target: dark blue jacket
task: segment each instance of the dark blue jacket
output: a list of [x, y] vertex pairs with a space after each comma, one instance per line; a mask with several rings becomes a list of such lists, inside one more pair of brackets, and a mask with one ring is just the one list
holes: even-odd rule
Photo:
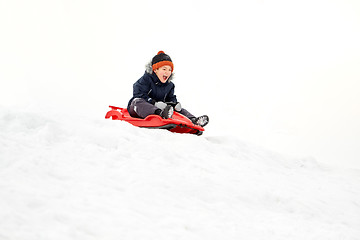
[[169, 102], [177, 102], [176, 95], [174, 95], [175, 84], [168, 80], [166, 83], [162, 83], [154, 72], [151, 74], [145, 71], [145, 74], [137, 81], [133, 85], [133, 96], [130, 100], [128, 104], [128, 108], [134, 98], [143, 98], [148, 102], [153, 104], [158, 101]]

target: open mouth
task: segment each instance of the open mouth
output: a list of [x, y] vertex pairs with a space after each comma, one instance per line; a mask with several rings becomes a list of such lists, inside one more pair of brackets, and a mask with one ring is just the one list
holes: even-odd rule
[[163, 76], [163, 80], [166, 81], [168, 78], [168, 76]]

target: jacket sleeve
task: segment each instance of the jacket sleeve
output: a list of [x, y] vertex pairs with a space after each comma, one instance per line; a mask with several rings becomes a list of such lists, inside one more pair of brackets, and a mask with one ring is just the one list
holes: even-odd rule
[[176, 85], [172, 84], [172, 87], [169, 93], [166, 98], [166, 102], [172, 102], [177, 103], [177, 99], [175, 94], [174, 93], [175, 86]]
[[151, 85], [148, 79], [146, 79], [143, 75], [138, 81], [133, 84], [133, 97], [136, 98], [142, 98], [146, 100], [148, 102], [154, 104], [154, 101], [149, 95], [151, 91]]

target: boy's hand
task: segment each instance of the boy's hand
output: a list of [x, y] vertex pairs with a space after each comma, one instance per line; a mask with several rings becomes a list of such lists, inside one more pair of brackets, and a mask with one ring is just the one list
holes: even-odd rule
[[156, 101], [154, 105], [158, 108], [162, 110], [164, 110], [167, 105], [167, 104], [161, 101], [157, 102]]
[[182, 109], [182, 107], [180, 103], [179, 102], [175, 104], [177, 105], [174, 106], [174, 109], [178, 112], [180, 112]]
[[180, 112], [182, 110], [182, 106], [181, 106], [180, 102], [167, 102], [167, 104], [173, 106], [175, 110], [175, 111]]

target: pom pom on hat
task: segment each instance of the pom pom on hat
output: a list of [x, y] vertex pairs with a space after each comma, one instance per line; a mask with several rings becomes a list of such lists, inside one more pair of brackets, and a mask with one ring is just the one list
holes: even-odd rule
[[165, 51], [159, 51], [156, 56], [153, 57], [152, 62], [152, 69], [154, 70], [166, 65], [168, 65], [172, 68], [172, 72], [174, 70], [174, 66], [171, 59], [168, 55], [163, 52]]

